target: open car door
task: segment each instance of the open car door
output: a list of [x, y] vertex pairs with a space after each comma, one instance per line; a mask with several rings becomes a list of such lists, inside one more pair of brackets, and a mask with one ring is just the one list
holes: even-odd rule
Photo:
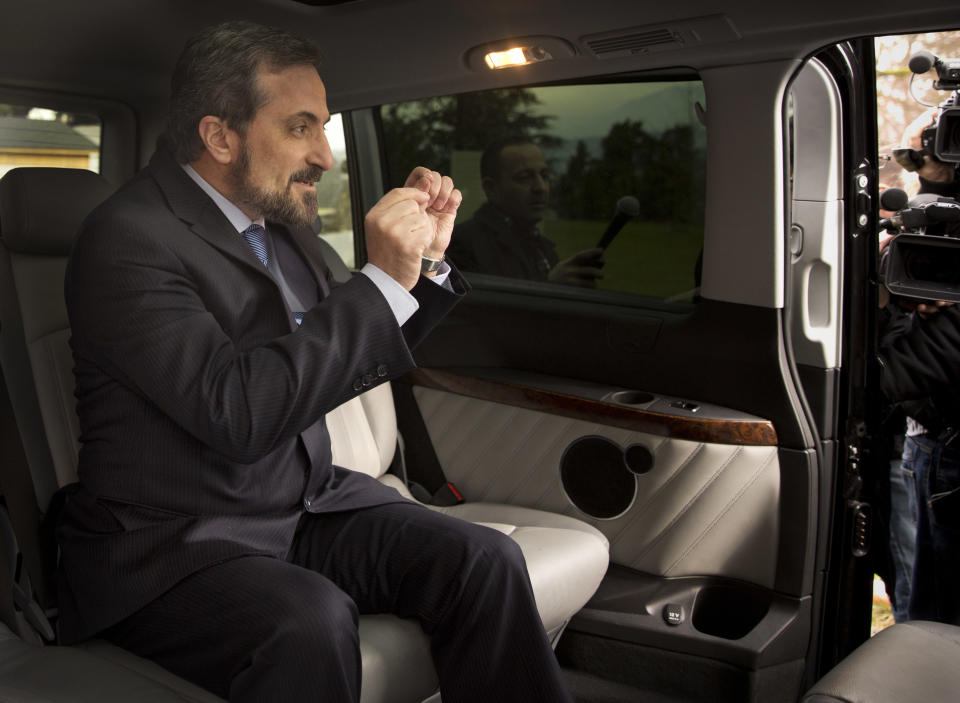
[[[404, 431], [409, 477], [432, 493], [447, 481], [468, 499], [522, 505], [577, 516], [601, 530], [611, 542], [611, 566], [597, 594], [570, 624], [557, 649], [574, 682], [598, 679], [683, 700], [795, 700], [816, 677], [830, 540], [840, 538], [837, 468], [844, 458], [843, 238], [852, 212], [845, 106], [851, 97], [830, 63], [815, 58], [802, 66], [792, 60], [728, 68], [623, 76], [587, 84], [521, 87], [358, 110], [348, 116], [361, 161], [382, 162], [384, 184], [393, 187], [410, 159], [447, 168], [466, 193], [460, 221], [471, 218], [490, 193], [477, 170], [487, 139], [520, 128], [541, 149], [550, 168], [551, 210], [537, 226], [537, 235], [552, 239], [560, 261], [595, 245], [617, 220], [616, 201], [636, 196], [641, 210], [604, 250], [603, 276], [594, 289], [489, 271], [465, 271], [474, 289], [418, 351], [419, 370], [406, 379], [422, 428]], [[424, 459], [441, 470], [423, 473]]]

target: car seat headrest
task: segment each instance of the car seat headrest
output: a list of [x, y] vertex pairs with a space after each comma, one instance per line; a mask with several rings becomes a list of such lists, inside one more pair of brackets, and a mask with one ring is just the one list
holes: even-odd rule
[[23, 254], [68, 256], [71, 250], [74, 238], [84, 218], [112, 193], [113, 189], [103, 177], [91, 171], [75, 169], [40, 167], [13, 168], [0, 179], [0, 237], [8, 250]]

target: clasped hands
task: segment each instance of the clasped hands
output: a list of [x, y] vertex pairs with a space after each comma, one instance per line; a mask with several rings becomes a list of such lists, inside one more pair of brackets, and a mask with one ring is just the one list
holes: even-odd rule
[[367, 214], [364, 221], [368, 261], [384, 271], [408, 291], [416, 285], [421, 273], [421, 260], [424, 256], [434, 259], [442, 258], [450, 240], [457, 211], [462, 201], [462, 194], [454, 185], [452, 179], [423, 167], [417, 167], [411, 172], [403, 187], [393, 189], [384, 195]]

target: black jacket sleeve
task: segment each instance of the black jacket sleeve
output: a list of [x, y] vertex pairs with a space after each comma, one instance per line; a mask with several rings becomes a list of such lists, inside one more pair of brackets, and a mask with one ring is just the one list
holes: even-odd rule
[[925, 319], [915, 315], [907, 319], [896, 319], [891, 322], [881, 340], [879, 348], [881, 367], [881, 389], [890, 402], [918, 399], [944, 393], [957, 394], [960, 390], [960, 305], [952, 305]]

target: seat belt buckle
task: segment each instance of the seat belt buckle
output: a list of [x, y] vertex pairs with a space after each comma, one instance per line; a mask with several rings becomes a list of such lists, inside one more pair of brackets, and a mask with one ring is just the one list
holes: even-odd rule
[[446, 482], [443, 486], [434, 493], [430, 500], [430, 504], [443, 507], [447, 507], [460, 504], [466, 501], [452, 482]]

